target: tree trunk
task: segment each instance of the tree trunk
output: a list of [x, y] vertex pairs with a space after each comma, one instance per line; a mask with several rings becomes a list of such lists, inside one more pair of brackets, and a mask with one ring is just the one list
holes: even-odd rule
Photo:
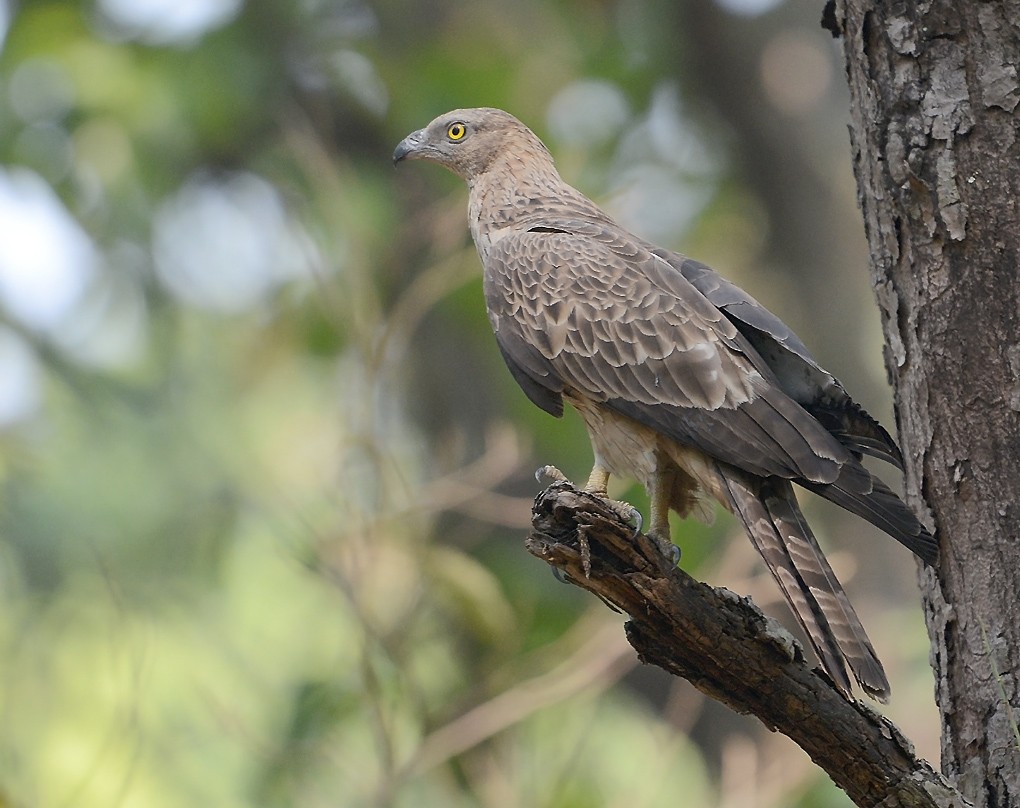
[[942, 771], [975, 806], [1020, 807], [1020, 687], [1020, 325], [1020, 158], [1017, 66], [1020, 62], [1020, 2], [837, 0], [827, 22], [843, 39], [851, 95], [853, 157], [887, 346], [886, 363], [894, 384], [900, 439], [907, 462], [907, 496], [941, 539], [941, 558], [936, 571], [921, 576], [942, 727]]

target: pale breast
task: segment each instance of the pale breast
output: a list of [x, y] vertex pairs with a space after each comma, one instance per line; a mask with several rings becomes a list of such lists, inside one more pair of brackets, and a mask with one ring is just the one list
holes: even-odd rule
[[625, 416], [619, 414], [588, 398], [567, 392], [564, 397], [580, 414], [587, 428], [592, 444], [596, 462], [612, 474], [635, 479], [647, 488], [653, 479], [656, 467], [655, 454], [660, 438], [653, 430]]

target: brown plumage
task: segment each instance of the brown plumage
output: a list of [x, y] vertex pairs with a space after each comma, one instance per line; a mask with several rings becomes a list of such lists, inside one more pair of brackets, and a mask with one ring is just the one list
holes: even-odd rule
[[854, 401], [834, 377], [819, 366], [793, 332], [754, 299], [704, 265], [648, 243], [623, 229], [596, 205], [561, 179], [546, 148], [528, 128], [502, 110], [483, 108], [451, 111], [401, 141], [393, 160], [426, 159], [441, 164], [466, 180], [470, 189], [469, 225], [483, 265], [486, 303], [499, 348], [513, 376], [534, 403], [556, 416], [562, 415], [564, 398], [579, 411], [588, 429], [596, 459], [586, 490], [604, 495], [610, 474], [636, 478], [650, 492], [650, 535], [669, 540], [668, 510], [687, 516], [713, 497], [738, 517], [784, 593], [831, 678], [846, 693], [851, 689], [844, 661], [864, 691], [882, 700], [889, 695], [888, 680], [860, 622], [796, 504], [792, 481], [871, 521], [930, 564], [936, 557], [937, 543], [899, 499], [861, 464], [861, 454], [871, 454], [902, 468], [902, 456], [890, 435]]

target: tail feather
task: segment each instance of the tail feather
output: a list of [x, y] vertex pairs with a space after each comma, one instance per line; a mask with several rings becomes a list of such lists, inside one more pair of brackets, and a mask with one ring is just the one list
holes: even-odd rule
[[826, 671], [840, 689], [849, 694], [851, 686], [846, 670], [848, 666], [862, 689], [882, 702], [888, 698], [890, 687], [881, 663], [854, 609], [819, 546], [800, 510], [789, 481], [774, 479], [759, 480], [727, 467], [720, 472], [728, 492], [734, 512], [743, 523], [749, 536], [780, 587]]
[[882, 665], [854, 608], [817, 542], [798, 505], [791, 484], [787, 481], [769, 480], [763, 488], [763, 498], [780, 538], [784, 541], [794, 566], [818, 603], [838, 646], [841, 650], [862, 689], [879, 699], [885, 700], [891, 691]]
[[[839, 478], [831, 484], [822, 484], [799, 480], [799, 484], [868, 521], [897, 540], [928, 564], [934, 564], [938, 554], [938, 545], [934, 538], [894, 492], [879, 479], [870, 474], [860, 463], [854, 462], [845, 465], [843, 469], [851, 474], [841, 473]], [[861, 470], [868, 476], [862, 477]]]

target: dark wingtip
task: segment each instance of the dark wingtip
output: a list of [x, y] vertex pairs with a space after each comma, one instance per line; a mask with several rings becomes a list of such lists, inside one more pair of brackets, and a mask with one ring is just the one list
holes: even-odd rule
[[853, 451], [863, 453], [890, 463], [901, 471], [905, 470], [903, 456], [896, 442], [884, 427], [862, 407], [847, 396], [842, 401], [809, 403], [803, 405], [825, 428], [845, 446]]
[[917, 549], [912, 548], [916, 555], [921, 559], [925, 566], [934, 567], [938, 561], [939, 555], [939, 547], [937, 539], [922, 526], [922, 530], [916, 540], [916, 545]]
[[862, 517], [895, 539], [917, 556], [928, 566], [934, 565], [938, 558], [938, 542], [900, 498], [880, 479], [872, 475], [858, 462], [851, 462], [844, 465], [840, 478], [834, 484], [821, 484], [806, 480], [797, 480], [799, 484], [845, 509]]

